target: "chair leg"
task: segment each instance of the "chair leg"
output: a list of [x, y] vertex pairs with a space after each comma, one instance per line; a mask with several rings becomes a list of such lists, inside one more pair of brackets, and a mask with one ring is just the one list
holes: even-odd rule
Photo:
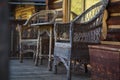
[[52, 60], [48, 61], [48, 70], [51, 71], [52, 71], [52, 61], [50, 61]]
[[68, 64], [67, 75], [67, 80], [71, 80], [71, 62], [70, 60]]
[[85, 73], [89, 72], [88, 71], [87, 64], [85, 62], [84, 66], [85, 70]]
[[23, 63], [23, 54], [20, 54], [20, 63]]
[[35, 61], [35, 66], [38, 66], [39, 58], [39, 56], [36, 56]]
[[40, 65], [44, 64], [43, 63], [43, 58], [41, 56], [39, 59], [40, 61]]
[[57, 65], [53, 65], [53, 73], [56, 74], [57, 74]]
[[33, 60], [35, 63], [36, 56], [37, 55], [33, 54]]
[[57, 60], [55, 56], [53, 60], [53, 65], [52, 69], [54, 74], [57, 74]]

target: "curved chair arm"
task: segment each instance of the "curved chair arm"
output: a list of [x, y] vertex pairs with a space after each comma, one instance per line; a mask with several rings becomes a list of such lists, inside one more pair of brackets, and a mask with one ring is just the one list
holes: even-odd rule
[[103, 0], [105, 1], [101, 1], [95, 4], [86, 10], [80, 15], [73, 20], [73, 22], [83, 24], [85, 24], [93, 21], [102, 14], [103, 14], [103, 12], [105, 9], [108, 3], [108, 0]]
[[71, 24], [71, 31], [72, 35], [71, 33], [72, 38], [71, 36], [72, 39], [71, 39], [74, 44], [79, 44], [76, 42], [89, 43], [100, 43], [100, 38], [101, 34], [102, 24], [103, 13], [106, 8], [107, 4], [107, 2], [102, 1], [100, 2], [99, 2], [94, 5], [88, 9], [82, 14], [75, 19]]
[[27, 25], [32, 26], [42, 25], [43, 23], [43, 25], [46, 24], [52, 24], [55, 20], [57, 16], [57, 12], [54, 10], [41, 10], [41, 11], [34, 14], [25, 22], [24, 26], [29, 26]]

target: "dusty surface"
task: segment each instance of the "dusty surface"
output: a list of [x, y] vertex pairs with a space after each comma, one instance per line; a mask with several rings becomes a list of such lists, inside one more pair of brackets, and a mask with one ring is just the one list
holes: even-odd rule
[[[52, 71], [48, 71], [47, 67], [47, 63], [44, 61], [43, 65], [40, 65], [36, 67], [34, 64], [34, 62], [30, 59], [25, 59], [23, 63], [20, 63], [19, 60], [15, 59], [16, 60], [10, 60], [10, 80], [67, 80], [66, 77], [66, 71], [63, 65], [59, 66], [58, 69], [58, 74], [53, 74], [53, 73]], [[73, 72], [72, 75], [72, 80], [90, 80], [90, 75], [89, 73], [85, 74], [84, 72], [76, 72], [78, 73]]]

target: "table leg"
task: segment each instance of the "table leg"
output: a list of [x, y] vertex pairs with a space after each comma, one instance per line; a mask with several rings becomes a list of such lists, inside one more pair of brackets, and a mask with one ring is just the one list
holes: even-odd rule
[[50, 28], [50, 34], [49, 39], [50, 37], [49, 42], [49, 52], [48, 65], [48, 70], [51, 71], [52, 69], [52, 62], [51, 58], [52, 48], [52, 28]]
[[39, 53], [41, 45], [39, 44], [40, 40], [39, 34], [38, 36], [37, 47], [37, 48], [35, 56], [36, 56], [35, 59], [35, 66], [38, 66], [39, 57]]
[[42, 37], [40, 37], [40, 52], [39, 57], [40, 61], [40, 65], [42, 65]]

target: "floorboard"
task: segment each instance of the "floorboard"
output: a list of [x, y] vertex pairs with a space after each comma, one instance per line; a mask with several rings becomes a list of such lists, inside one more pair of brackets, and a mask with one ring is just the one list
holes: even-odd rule
[[[58, 74], [53, 74], [53, 73], [52, 71], [48, 71], [47, 67], [47, 63], [46, 63], [47, 61], [44, 62], [43, 65], [40, 65], [36, 67], [34, 64], [35, 63], [31, 60], [33, 59], [25, 59], [23, 63], [20, 63], [18, 59], [13, 59], [15, 60], [10, 60], [10, 80], [66, 80], [66, 71], [64, 67], [65, 66], [62, 66], [58, 67]], [[86, 74], [82, 72], [83, 73], [73, 73], [72, 76], [72, 80], [90, 80], [90, 74]]]

